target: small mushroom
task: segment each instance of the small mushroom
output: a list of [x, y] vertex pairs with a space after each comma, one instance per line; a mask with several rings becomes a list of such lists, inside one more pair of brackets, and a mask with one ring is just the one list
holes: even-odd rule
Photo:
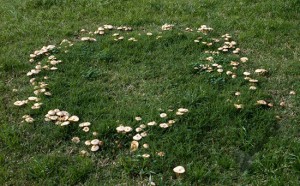
[[138, 116], [136, 117], [135, 118], [136, 121], [141, 121], [142, 119], [142, 118]]
[[257, 103], [259, 105], [267, 105], [267, 102], [264, 100], [258, 100]]
[[79, 117], [74, 115], [72, 116], [68, 119], [68, 120], [72, 122], [78, 122], [79, 121]]
[[177, 178], [179, 178], [184, 172], [185, 174], [185, 168], [182, 166], [178, 166], [173, 169], [173, 170], [175, 173]]
[[147, 144], [143, 144], [143, 148], [148, 149], [149, 147], [149, 145]]
[[160, 116], [162, 118], [166, 118], [167, 116], [167, 114], [165, 113], [161, 113]]
[[77, 143], [79, 143], [80, 142], [80, 138], [78, 137], [73, 137], [72, 140], [72, 142]]
[[170, 126], [166, 123], [162, 123], [158, 125], [162, 128], [168, 128]]
[[145, 158], [149, 158], [151, 156], [148, 154], [143, 154], [142, 157]]
[[79, 126], [79, 127], [83, 128], [81, 127], [88, 127], [92, 124], [89, 122], [82, 122], [84, 123], [80, 123]]
[[99, 150], [99, 146], [98, 145], [94, 145], [91, 147], [91, 151], [94, 152], [98, 151]]
[[138, 149], [139, 145], [138, 141], [133, 141], [131, 142], [130, 151], [132, 152], [136, 151]]
[[94, 145], [98, 145], [100, 141], [97, 139], [95, 139], [91, 141], [91, 144]]
[[142, 136], [139, 134], [135, 134], [137, 135], [133, 136], [133, 140], [138, 141], [142, 139]]
[[89, 131], [89, 127], [85, 127], [82, 129], [84, 132], [88, 132]]
[[149, 122], [147, 125], [149, 126], [153, 126], [158, 124], [154, 121]]
[[243, 105], [241, 104], [234, 104], [235, 108], [240, 109], [244, 108], [243, 107]]

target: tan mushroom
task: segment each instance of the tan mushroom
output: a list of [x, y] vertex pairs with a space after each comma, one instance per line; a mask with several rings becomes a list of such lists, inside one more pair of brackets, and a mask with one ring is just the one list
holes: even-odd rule
[[136, 151], [138, 149], [139, 145], [138, 141], [133, 141], [131, 142], [130, 151], [132, 152]]

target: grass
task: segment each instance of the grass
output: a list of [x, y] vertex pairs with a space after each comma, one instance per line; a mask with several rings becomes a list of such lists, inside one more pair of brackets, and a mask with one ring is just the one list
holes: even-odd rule
[[[300, 158], [299, 139], [299, 82], [299, 13], [300, 3], [296, 1], [249, 1], [245, 0], [233, 1], [170, 1], [97, 1], [39, 0], [9, 1], [3, 0], [1, 7], [0, 56], [1, 125], [0, 142], [0, 183], [6, 185], [100, 185], [115, 185], [120, 184], [137, 185], [148, 184], [151, 179], [158, 185], [295, 185], [299, 182]], [[118, 42], [113, 41], [111, 36], [97, 37], [97, 43], [75, 42], [68, 52], [58, 51], [54, 55], [63, 61], [55, 72], [47, 73], [52, 97], [43, 99], [44, 104], [40, 110], [33, 111], [29, 108], [16, 108], [12, 103], [19, 99], [25, 99], [32, 94], [32, 87], [28, 84], [29, 78], [24, 76], [33, 66], [27, 62], [29, 54], [44, 45], [57, 44], [64, 38], [75, 41], [81, 36], [80, 29], [95, 30], [99, 25], [107, 24], [128, 25], [135, 29], [125, 38], [133, 36], [139, 40], [135, 43], [126, 41]], [[270, 72], [268, 77], [259, 77], [259, 89], [255, 92], [248, 92], [248, 84], [239, 78], [230, 80], [226, 75], [193, 71], [193, 65], [207, 63], [202, 60], [209, 56], [202, 52], [207, 49], [192, 42], [200, 34], [181, 32], [186, 27], [198, 28], [201, 24], [206, 24], [216, 29], [208, 37], [216, 37], [229, 32], [242, 50], [242, 56], [247, 56], [250, 60], [239, 69], [238, 73], [263, 67]], [[167, 109], [176, 109], [180, 107], [188, 108], [190, 112], [179, 119], [173, 127], [166, 129], [150, 128], [148, 137], [142, 140], [150, 145], [149, 151], [141, 149], [135, 153], [129, 153], [130, 136], [116, 134], [115, 128], [121, 123], [135, 127], [141, 124], [134, 120], [134, 116], [141, 116], [144, 122], [152, 121], [163, 122], [158, 114], [166, 111], [170, 117], [179, 118]], [[84, 133], [75, 126], [61, 128], [43, 120], [44, 114], [49, 110], [57, 107], [79, 116], [82, 121], [88, 121], [92, 123], [91, 131], [99, 131], [99, 138], [106, 143], [102, 150], [87, 157], [80, 157], [79, 151], [86, 148], [83, 143], [75, 144], [70, 141], [73, 136], [80, 136], [82, 142], [93, 137], [90, 133]], [[259, 99], [271, 100], [275, 106], [270, 109], [263, 109], [252, 104]], [[181, 179], [176, 179], [172, 169], [178, 165], [183, 165], [187, 171]], [[30, 112], [37, 120], [34, 124], [21, 124], [21, 116]], [[244, 110], [238, 111], [232, 105], [238, 100], [233, 94], [237, 91], [243, 92], [239, 101], [245, 105]], [[176, 25], [174, 30], [160, 34], [160, 26], [165, 23], [172, 23]], [[216, 59], [227, 69], [227, 62], [236, 57], [228, 55], [221, 55]], [[163, 151], [167, 154], [162, 158], [154, 155], [158, 151]], [[152, 157], [144, 160], [139, 155], [149, 153]], [[283, 108], [279, 106], [280, 101], [285, 101], [287, 106]], [[153, 32], [154, 36], [146, 36], [145, 32]], [[288, 93], [294, 89], [297, 94], [293, 96]], [[155, 35], [162, 35], [162, 39], [156, 40]], [[115, 145], [115, 141], [119, 141], [119, 148]], [[276, 114], [280, 116], [280, 120], [275, 119]], [[19, 92], [11, 92], [15, 87]]]

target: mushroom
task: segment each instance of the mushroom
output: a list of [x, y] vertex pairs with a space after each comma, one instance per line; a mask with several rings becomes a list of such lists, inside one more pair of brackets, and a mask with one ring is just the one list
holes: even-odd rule
[[73, 137], [72, 140], [72, 142], [77, 143], [79, 143], [80, 142], [80, 138], [78, 137]]
[[262, 75], [267, 73], [268, 71], [264, 69], [257, 69], [256, 68], [255, 73], [260, 74]]
[[69, 118], [68, 119], [69, 121], [74, 122], [78, 122], [79, 121], [79, 117], [74, 115]]
[[240, 109], [244, 108], [243, 107], [243, 105], [241, 104], [234, 104], [235, 108]]
[[165, 156], [165, 153], [163, 152], [157, 152], [156, 154], [161, 157]]
[[148, 147], [149, 149], [149, 145], [147, 144], [143, 144], [143, 148], [147, 149]]
[[136, 151], [138, 149], [139, 145], [138, 141], [133, 141], [131, 142], [130, 151], [132, 152]]
[[267, 102], [264, 100], [258, 100], [257, 103], [259, 105], [267, 105]]
[[292, 95], [296, 95], [296, 92], [294, 91], [290, 91], [289, 94]]
[[128, 126], [126, 126], [125, 128], [124, 126], [124, 131], [125, 133], [133, 131], [132, 130], [132, 128]]
[[27, 100], [21, 100], [23, 101], [18, 101], [14, 102], [14, 105], [17, 106], [22, 106], [26, 104], [27, 104]]
[[83, 128], [81, 127], [88, 127], [92, 124], [89, 122], [82, 122], [84, 123], [80, 123], [79, 126], [79, 127]]
[[142, 137], [146, 137], [148, 135], [147, 132], [144, 132], [140, 134]]
[[252, 90], [256, 90], [258, 88], [255, 86], [250, 86], [249, 89]]
[[144, 130], [143, 129], [139, 127], [135, 129], [136, 132], [140, 132]]
[[90, 144], [91, 146], [91, 142], [92, 141], [89, 140], [85, 141], [85, 145], [89, 146]]
[[91, 142], [92, 145], [98, 145], [100, 141], [101, 140], [95, 139], [94, 138]]
[[217, 72], [222, 73], [223, 71], [223, 69], [217, 69]]
[[141, 121], [142, 119], [142, 118], [138, 116], [139, 117], [135, 117], [136, 122], [137, 121]]
[[248, 76], [252, 74], [249, 72], [243, 72], [243, 75]]
[[142, 136], [139, 134], [135, 134], [137, 135], [133, 136], [133, 140], [138, 141], [142, 139]]
[[239, 59], [241, 60], [240, 61], [244, 63], [248, 61], [248, 58], [247, 57], [243, 57]]
[[88, 132], [89, 131], [89, 127], [85, 127], [82, 129], [84, 132]]
[[162, 128], [168, 128], [170, 126], [166, 123], [161, 123], [159, 126]]
[[163, 118], [167, 117], [167, 114], [166, 113], [162, 113], [161, 112], [160, 117]]
[[95, 152], [99, 150], [99, 146], [98, 145], [94, 145], [91, 147], [91, 151]]
[[179, 107], [178, 112], [187, 113], [189, 110], [185, 108], [180, 108]]
[[153, 126], [158, 124], [154, 121], [149, 122], [147, 125], [149, 126]]
[[143, 129], [145, 129], [147, 126], [145, 124], [141, 124], [139, 127]]
[[185, 168], [182, 166], [178, 166], [173, 169], [173, 170], [175, 173], [177, 178], [179, 178], [184, 172], [185, 174]]
[[70, 124], [70, 122], [68, 121], [64, 121], [66, 122], [63, 122], [62, 121], [61, 126], [65, 126]]
[[148, 154], [143, 154], [142, 157], [145, 158], [149, 158], [151, 156]]

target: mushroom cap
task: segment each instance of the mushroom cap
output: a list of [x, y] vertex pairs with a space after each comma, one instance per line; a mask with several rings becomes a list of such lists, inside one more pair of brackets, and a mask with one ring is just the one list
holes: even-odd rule
[[155, 121], [152, 121], [147, 124], [149, 126], [153, 126], [157, 124]]
[[139, 127], [138, 127], [134, 130], [137, 132], [141, 132], [143, 129]]
[[100, 141], [101, 140], [95, 139], [94, 138], [91, 142], [92, 145], [98, 145]]
[[164, 128], [168, 128], [170, 126], [166, 123], [162, 123], [158, 125], [160, 126], [158, 127]]
[[143, 154], [142, 157], [145, 158], [149, 158], [151, 156], [148, 154]]
[[143, 129], [145, 129], [147, 126], [145, 124], [141, 124], [139, 127]]
[[177, 173], [181, 174], [185, 172], [185, 168], [182, 166], [178, 166], [176, 167], [172, 170], [176, 173]]
[[64, 121], [66, 122], [62, 122], [61, 125], [61, 126], [65, 126], [70, 124], [70, 121]]
[[252, 74], [249, 72], [243, 72], [243, 75], [248, 76]]
[[132, 130], [132, 128], [128, 126], [127, 126], [125, 127], [124, 128], [124, 132], [131, 132]]
[[142, 139], [142, 136], [139, 134], [135, 134], [137, 135], [133, 136], [133, 140], [138, 141]]
[[249, 82], [253, 83], [257, 83], [259, 81], [255, 79], [249, 79]]
[[14, 105], [17, 106], [22, 106], [28, 102], [24, 100], [22, 101], [18, 101], [14, 102]]
[[91, 123], [89, 122], [82, 122], [84, 123], [80, 123], [79, 126], [80, 127], [87, 127], [91, 125]]
[[188, 109], [184, 108], [179, 108], [178, 111], [179, 112], [185, 113], [189, 111]]
[[259, 100], [258, 99], [257, 104], [262, 105], [267, 105], [267, 102], [264, 100]]
[[136, 117], [135, 118], [136, 121], [141, 121], [142, 119], [142, 118], [138, 116]]
[[116, 132], [120, 133], [118, 132], [123, 132], [125, 128], [123, 125], [121, 125], [115, 129], [118, 131]]
[[73, 137], [72, 140], [72, 142], [77, 143], [79, 143], [80, 142], [80, 138], [78, 137]]
[[184, 114], [183, 112], [178, 112], [180, 111], [176, 112], [176, 115], [180, 116]]
[[79, 121], [79, 117], [74, 115], [72, 116], [67, 120], [74, 122], [75, 122]]
[[99, 150], [99, 146], [98, 145], [94, 145], [90, 148], [92, 149], [90, 150], [94, 152]]
[[130, 151], [132, 152], [136, 151], [138, 149], [139, 145], [138, 141], [133, 141], [131, 142]]
[[142, 137], [146, 137], [148, 135], [147, 132], [144, 132], [140, 134]]
[[240, 109], [244, 108], [243, 107], [243, 105], [241, 104], [234, 104], [235, 108]]
[[143, 144], [143, 148], [147, 148], [145, 149], [149, 148], [149, 145], [148, 144]]
[[167, 114], [166, 113], [162, 113], [161, 112], [160, 117], [163, 118], [167, 117]]
[[88, 132], [89, 131], [89, 127], [85, 127], [82, 129], [84, 132]]
[[91, 141], [90, 140], [86, 140], [85, 143], [85, 145], [89, 146], [90, 144], [91, 146]]
[[247, 57], [244, 57], [240, 58], [240, 61], [243, 62], [243, 63], [248, 61], [248, 58]]

